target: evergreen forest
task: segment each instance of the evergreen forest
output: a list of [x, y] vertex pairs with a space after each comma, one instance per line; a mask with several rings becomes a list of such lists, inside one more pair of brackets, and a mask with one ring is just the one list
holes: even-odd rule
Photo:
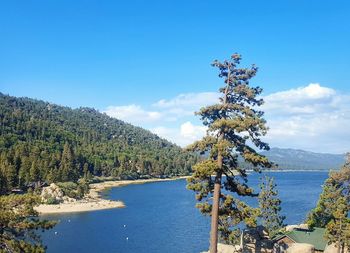
[[132, 179], [152, 177], [169, 177], [179, 175], [188, 175], [191, 171], [191, 167], [197, 161], [197, 156], [192, 153], [183, 150], [178, 146], [144, 129], [132, 125], [111, 117], [94, 109], [88, 108], [73, 109], [29, 98], [18, 98], [0, 93], [0, 193], [6, 193], [15, 188], [22, 188], [33, 182], [58, 182], [77, 181], [80, 177], [93, 176], [113, 177], [120, 179]]

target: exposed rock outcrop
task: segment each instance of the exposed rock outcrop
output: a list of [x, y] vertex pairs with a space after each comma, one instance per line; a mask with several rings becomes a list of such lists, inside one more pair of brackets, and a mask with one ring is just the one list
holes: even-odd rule
[[286, 253], [314, 253], [315, 251], [315, 249], [313, 245], [304, 243], [295, 243], [289, 247], [286, 251]]
[[49, 185], [51, 186], [45, 187], [43, 188], [41, 193], [41, 197], [43, 202], [47, 202], [49, 199], [53, 199], [59, 202], [63, 202], [64, 193], [63, 192], [56, 184], [53, 183]]
[[[228, 245], [220, 243], [218, 243], [218, 249], [217, 247], [218, 251], [216, 252], [221, 253], [240, 253], [242, 252], [240, 246], [238, 245]], [[210, 251], [206, 251], [208, 252], [201, 252], [204, 253], [210, 253]]]
[[[331, 245], [327, 245], [324, 251], [324, 253], [338, 253], [338, 248], [334, 245], [336, 244], [329, 244]], [[343, 252], [350, 252], [348, 248], [345, 248]]]
[[327, 245], [325, 249], [324, 253], [338, 253], [338, 248], [336, 248], [334, 244], [330, 244], [332, 245]]
[[77, 201], [74, 199], [64, 195], [64, 192], [55, 184], [53, 183], [49, 185], [51, 186], [45, 187], [43, 188], [41, 194], [41, 198], [43, 203], [53, 204], [62, 203], [71, 203]]
[[309, 228], [307, 224], [301, 224], [297, 225], [289, 225], [285, 227], [286, 232], [293, 231], [295, 229], [299, 229], [308, 230]]

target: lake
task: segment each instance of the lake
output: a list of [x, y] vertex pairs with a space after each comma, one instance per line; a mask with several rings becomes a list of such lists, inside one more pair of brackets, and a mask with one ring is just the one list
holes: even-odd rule
[[[126, 208], [105, 210], [82, 213], [46, 216], [46, 218], [60, 220], [59, 224], [53, 229], [44, 233], [42, 237], [44, 244], [48, 246], [47, 253], [81, 253], [102, 253], [106, 252], [127, 253], [148, 253], [155, 252], [178, 253], [196, 253], [209, 249], [209, 235], [210, 223], [209, 218], [203, 217], [195, 207], [194, 193], [185, 189], [186, 184], [185, 180], [172, 181], [151, 183], [114, 188], [105, 193], [106, 199], [121, 200], [126, 204]], [[302, 223], [310, 209], [314, 207], [321, 192], [321, 185], [328, 176], [328, 172], [268, 172], [267, 174], [274, 177], [278, 185], [279, 195], [282, 201], [282, 214], [286, 216], [286, 223], [291, 224]], [[249, 176], [249, 184], [258, 187], [260, 174], [254, 173]]]

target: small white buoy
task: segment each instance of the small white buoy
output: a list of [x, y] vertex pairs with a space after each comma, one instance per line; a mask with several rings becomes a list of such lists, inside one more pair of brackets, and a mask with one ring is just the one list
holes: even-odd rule
[[126, 237], [126, 240], [128, 240], [128, 237]]
[[57, 233], [59, 232], [55, 231], [55, 235], [59, 234]]
[[124, 225], [124, 229], [126, 227], [125, 223]]

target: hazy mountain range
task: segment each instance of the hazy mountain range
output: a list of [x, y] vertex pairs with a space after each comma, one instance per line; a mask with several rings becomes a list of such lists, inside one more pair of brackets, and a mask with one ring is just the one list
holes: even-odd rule
[[345, 154], [338, 154], [318, 153], [301, 150], [297, 149], [272, 148], [268, 151], [260, 152], [265, 155], [272, 161], [278, 164], [278, 169], [291, 170], [322, 170], [339, 169], [345, 161]]

